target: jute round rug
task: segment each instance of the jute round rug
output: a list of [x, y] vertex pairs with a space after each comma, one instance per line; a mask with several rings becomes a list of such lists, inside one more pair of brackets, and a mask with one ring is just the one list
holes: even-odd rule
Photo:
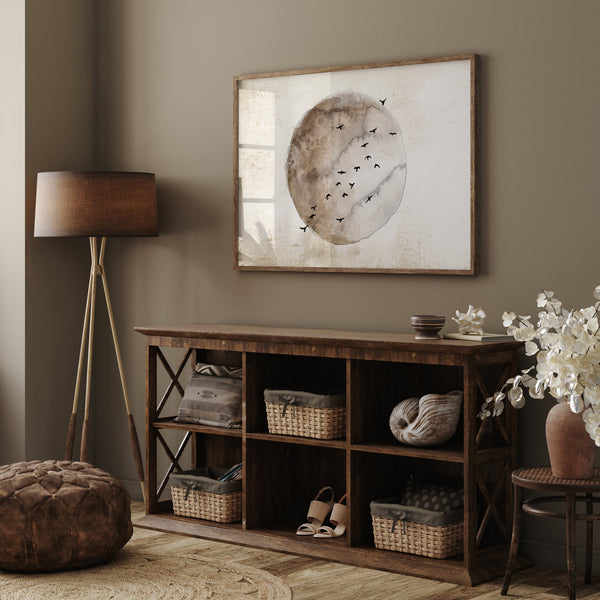
[[280, 579], [260, 569], [229, 562], [224, 562], [193, 555], [156, 555], [144, 553], [121, 551], [109, 563], [88, 569], [45, 574], [16, 574], [0, 572], [0, 599], [5, 600], [130, 600], [140, 598], [146, 600], [292, 600], [292, 590]]

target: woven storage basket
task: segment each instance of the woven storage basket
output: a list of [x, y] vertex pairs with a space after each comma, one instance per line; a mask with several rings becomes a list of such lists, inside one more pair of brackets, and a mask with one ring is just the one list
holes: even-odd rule
[[[387, 501], [371, 502], [371, 512], [375, 547], [379, 549], [403, 552], [425, 556], [432, 558], [447, 558], [463, 552], [463, 529], [462, 510], [453, 511], [444, 515], [443, 514], [398, 504], [392, 511], [381, 510], [383, 504], [391, 502]], [[444, 523], [449, 520], [454, 522]], [[380, 516], [384, 514], [389, 516]]]
[[223, 523], [229, 523], [240, 521], [242, 516], [242, 505], [241, 480], [222, 482], [216, 480], [228, 469], [206, 468], [196, 470], [184, 471], [171, 475], [169, 480], [173, 505], [173, 511], [176, 515], [208, 520]]
[[295, 391], [283, 390], [264, 390], [265, 401], [269, 433], [323, 439], [336, 439], [345, 437], [346, 417], [345, 398], [343, 394], [336, 394], [326, 395]]

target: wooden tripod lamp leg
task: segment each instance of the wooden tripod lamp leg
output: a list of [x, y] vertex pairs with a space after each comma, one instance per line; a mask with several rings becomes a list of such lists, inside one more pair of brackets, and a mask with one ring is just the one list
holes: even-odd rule
[[90, 238], [91, 264], [84, 320], [80, 349], [72, 411], [69, 422], [65, 452], [65, 460], [72, 461], [76, 430], [78, 401], [80, 390], [87, 337], [89, 329], [89, 325], [92, 294], [96, 273], [96, 266], [97, 262], [94, 238]]
[[109, 294], [107, 280], [103, 263], [106, 244], [106, 238], [102, 238], [99, 263], [99, 270], [102, 280], [110, 324], [118, 366], [126, 411], [127, 413], [131, 446], [145, 504], [146, 504], [145, 481], [143, 465], [140, 447], [134, 420], [130, 407], [124, 372], [114, 319], [112, 307]]
[[94, 330], [96, 296], [97, 280], [96, 276], [99, 271], [97, 248], [96, 238], [91, 238], [92, 256], [92, 267], [94, 274], [92, 280], [90, 304], [89, 325], [86, 378], [85, 403], [83, 424], [80, 451], [80, 461], [84, 462], [88, 462], [89, 458], [89, 433], [91, 390], [92, 361]]

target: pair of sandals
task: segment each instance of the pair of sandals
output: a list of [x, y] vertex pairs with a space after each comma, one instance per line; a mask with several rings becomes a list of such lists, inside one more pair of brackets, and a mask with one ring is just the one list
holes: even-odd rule
[[[316, 538], [332, 538], [339, 537], [345, 534], [347, 518], [346, 494], [344, 494], [338, 502], [334, 502], [334, 491], [329, 485], [320, 490], [316, 496], [310, 503], [307, 515], [307, 522], [300, 525], [295, 534], [302, 536], [312, 536]], [[319, 498], [329, 491], [331, 495], [330, 499], [325, 501]], [[329, 514], [329, 521], [333, 527], [322, 525]]]

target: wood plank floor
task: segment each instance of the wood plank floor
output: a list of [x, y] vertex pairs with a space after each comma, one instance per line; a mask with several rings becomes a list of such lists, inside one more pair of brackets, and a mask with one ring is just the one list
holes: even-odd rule
[[[135, 527], [133, 536], [126, 548], [149, 552], [200, 553], [206, 557], [244, 564], [265, 570], [284, 579], [292, 589], [294, 600], [481, 600], [500, 599], [501, 579], [471, 588], [435, 581], [296, 556], [149, 530]], [[507, 598], [553, 600], [567, 598], [566, 572], [533, 567], [514, 574]], [[583, 576], [577, 576], [577, 599], [600, 600], [600, 577], [593, 578], [590, 586], [583, 586]], [[132, 506], [132, 518], [134, 522], [144, 514], [143, 505], [136, 501]]]

